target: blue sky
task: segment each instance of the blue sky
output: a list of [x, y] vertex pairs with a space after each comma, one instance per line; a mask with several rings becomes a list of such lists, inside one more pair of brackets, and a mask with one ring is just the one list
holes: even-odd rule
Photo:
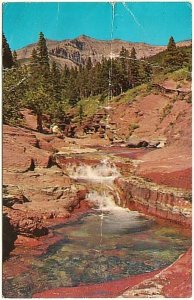
[[[111, 39], [111, 25], [112, 7], [110, 3], [106, 2], [55, 2], [51, 3], [45, 2], [28, 2], [14, 3], [3, 3], [3, 31], [12, 50], [16, 50], [37, 41], [39, 32], [42, 31], [47, 39], [60, 40], [76, 37], [83, 34], [99, 39]], [[191, 4], [188, 2], [120, 2], [115, 4], [115, 14], [113, 34], [113, 38], [117, 38], [134, 42], [143, 42], [158, 45], [166, 45], [170, 36], [174, 37], [175, 41], [179, 41], [187, 39], [191, 39]]]

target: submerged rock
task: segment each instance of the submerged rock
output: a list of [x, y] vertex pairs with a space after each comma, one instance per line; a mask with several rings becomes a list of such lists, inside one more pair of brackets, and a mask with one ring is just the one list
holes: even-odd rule
[[192, 279], [191, 274], [192, 268], [191, 263], [192, 265], [192, 250], [191, 248], [174, 263], [169, 267], [160, 272], [160, 273], [149, 279], [145, 280], [131, 288], [126, 290], [121, 297], [128, 298], [154, 298], [158, 297], [163, 298], [190, 298], [192, 294]]

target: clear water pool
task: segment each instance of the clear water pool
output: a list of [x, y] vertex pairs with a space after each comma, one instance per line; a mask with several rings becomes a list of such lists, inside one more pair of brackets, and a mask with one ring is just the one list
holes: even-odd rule
[[[35, 293], [59, 287], [74, 286], [110, 281], [124, 278], [133, 275], [149, 272], [166, 267], [176, 260], [180, 254], [185, 252], [191, 244], [190, 238], [186, 237], [176, 228], [168, 226], [162, 226], [152, 219], [135, 212], [120, 208], [109, 211], [102, 212], [96, 210], [81, 216], [79, 220], [53, 227], [54, 234], [60, 237], [60, 241], [50, 247], [47, 253], [39, 257], [35, 257], [31, 258], [28, 271], [17, 276], [8, 278], [3, 282], [3, 291], [4, 297], [12, 297], [17, 298], [21, 297], [30, 298]], [[25, 258], [18, 255], [17, 260], [24, 260]]]

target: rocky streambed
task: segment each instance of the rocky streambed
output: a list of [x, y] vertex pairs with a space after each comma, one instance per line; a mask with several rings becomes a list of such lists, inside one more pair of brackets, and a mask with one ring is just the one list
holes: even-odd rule
[[[43, 166], [35, 160], [35, 164], [33, 168], [18, 171], [12, 168], [4, 168], [4, 250], [5, 258], [10, 257], [4, 262], [3, 271], [3, 288], [5, 297], [76, 297], [117, 297], [128, 287], [132, 288], [145, 280], [159, 276], [156, 281], [160, 288], [150, 289], [151, 297], [159, 294], [164, 296], [168, 295], [166, 287], [170, 282], [172, 276], [177, 277], [179, 263], [187, 283], [180, 294], [189, 296], [191, 292], [191, 276], [189, 270], [188, 257], [192, 256], [189, 250], [184, 257], [179, 258], [191, 245], [190, 233], [191, 221], [191, 196], [188, 190], [164, 186], [149, 181], [144, 178], [135, 176], [135, 171], [139, 161], [139, 155], [149, 150], [124, 150], [120, 148], [116, 151], [100, 149], [81, 147], [71, 144], [61, 148], [56, 154], [48, 155], [49, 163]], [[44, 149], [39, 148], [38, 160], [42, 161], [40, 153], [47, 151], [48, 142], [43, 141]], [[144, 291], [138, 292], [134, 289], [133, 295], [146, 295], [146, 290], [150, 283], [145, 282]], [[176, 286], [177, 282], [174, 282], [174, 293], [177, 293]], [[165, 273], [165, 268], [173, 263], [172, 270], [168, 267]], [[118, 206], [124, 207], [119, 210], [115, 210]], [[114, 287], [117, 281], [118, 289]]]
[[[44, 298], [44, 292], [53, 296], [54, 290], [64, 288], [64, 295], [61, 291], [60, 297], [68, 296], [65, 292], [65, 288], [104, 283], [108, 282], [114, 284], [119, 280], [126, 279], [132, 276], [141, 275], [160, 270], [170, 265], [183, 253], [187, 250], [190, 245], [190, 239], [182, 235], [180, 231], [175, 228], [165, 225], [158, 224], [152, 219], [135, 212], [130, 211], [115, 207], [104, 211], [102, 219], [102, 212], [93, 210], [89, 213], [85, 213], [76, 220], [65, 224], [59, 224], [51, 228], [54, 235], [58, 240], [48, 248], [46, 252], [38, 256], [34, 256], [27, 253], [22, 257], [18, 252], [17, 260], [25, 264], [27, 259], [26, 271], [21, 273], [16, 276], [10, 276], [4, 282], [4, 295], [7, 297], [39, 297]], [[36, 245], [36, 251], [40, 247]], [[14, 264], [14, 260], [12, 260], [12, 268]]]
[[[114, 201], [119, 206], [143, 212], [147, 215], [151, 215], [170, 222], [173, 224], [181, 225], [185, 228], [191, 228], [192, 224], [192, 196], [191, 191], [182, 188], [166, 186], [166, 185], [156, 183], [148, 179], [136, 175], [136, 171], [137, 165], [142, 162], [138, 158], [138, 156], [148, 152], [149, 150], [145, 149], [125, 150], [121, 148], [113, 149], [109, 148], [109, 154], [105, 151], [96, 151], [98, 152], [84, 154], [84, 153], [73, 155], [75, 156], [69, 155], [64, 156], [62, 152], [56, 155], [56, 160], [63, 170], [67, 171], [69, 165], [73, 165], [74, 169], [83, 170], [81, 173], [77, 173], [76, 177], [82, 176], [81, 179], [93, 176], [91, 171], [100, 168], [105, 168], [106, 172], [113, 172], [113, 176], [116, 175], [113, 179], [114, 183], [115, 194]], [[108, 159], [108, 164], [104, 163], [104, 157]], [[161, 173], [161, 177], [166, 176]], [[114, 168], [118, 171], [118, 175], [116, 172]], [[110, 168], [114, 165], [113, 170]]]

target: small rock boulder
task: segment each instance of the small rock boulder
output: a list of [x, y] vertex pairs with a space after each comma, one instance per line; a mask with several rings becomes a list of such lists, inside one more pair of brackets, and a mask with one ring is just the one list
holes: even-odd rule
[[30, 212], [26, 212], [19, 210], [7, 208], [3, 208], [4, 215], [5, 213], [10, 220], [10, 224], [13, 228], [13, 230], [16, 234], [23, 235], [29, 237], [35, 237], [42, 236], [48, 234], [48, 228], [44, 227], [41, 218], [37, 216], [37, 213]]
[[135, 137], [130, 137], [127, 144], [127, 147], [132, 148], [137, 148], [146, 147], [150, 144], [148, 142], [139, 138]]
[[160, 143], [160, 141], [156, 140], [158, 141], [153, 141], [155, 140], [151, 141], [150, 140], [148, 147], [149, 148], [157, 148], [157, 147]]
[[3, 185], [3, 205], [7, 207], [11, 207], [15, 204], [21, 204], [29, 201], [24, 195], [20, 189], [16, 186], [12, 185]]

